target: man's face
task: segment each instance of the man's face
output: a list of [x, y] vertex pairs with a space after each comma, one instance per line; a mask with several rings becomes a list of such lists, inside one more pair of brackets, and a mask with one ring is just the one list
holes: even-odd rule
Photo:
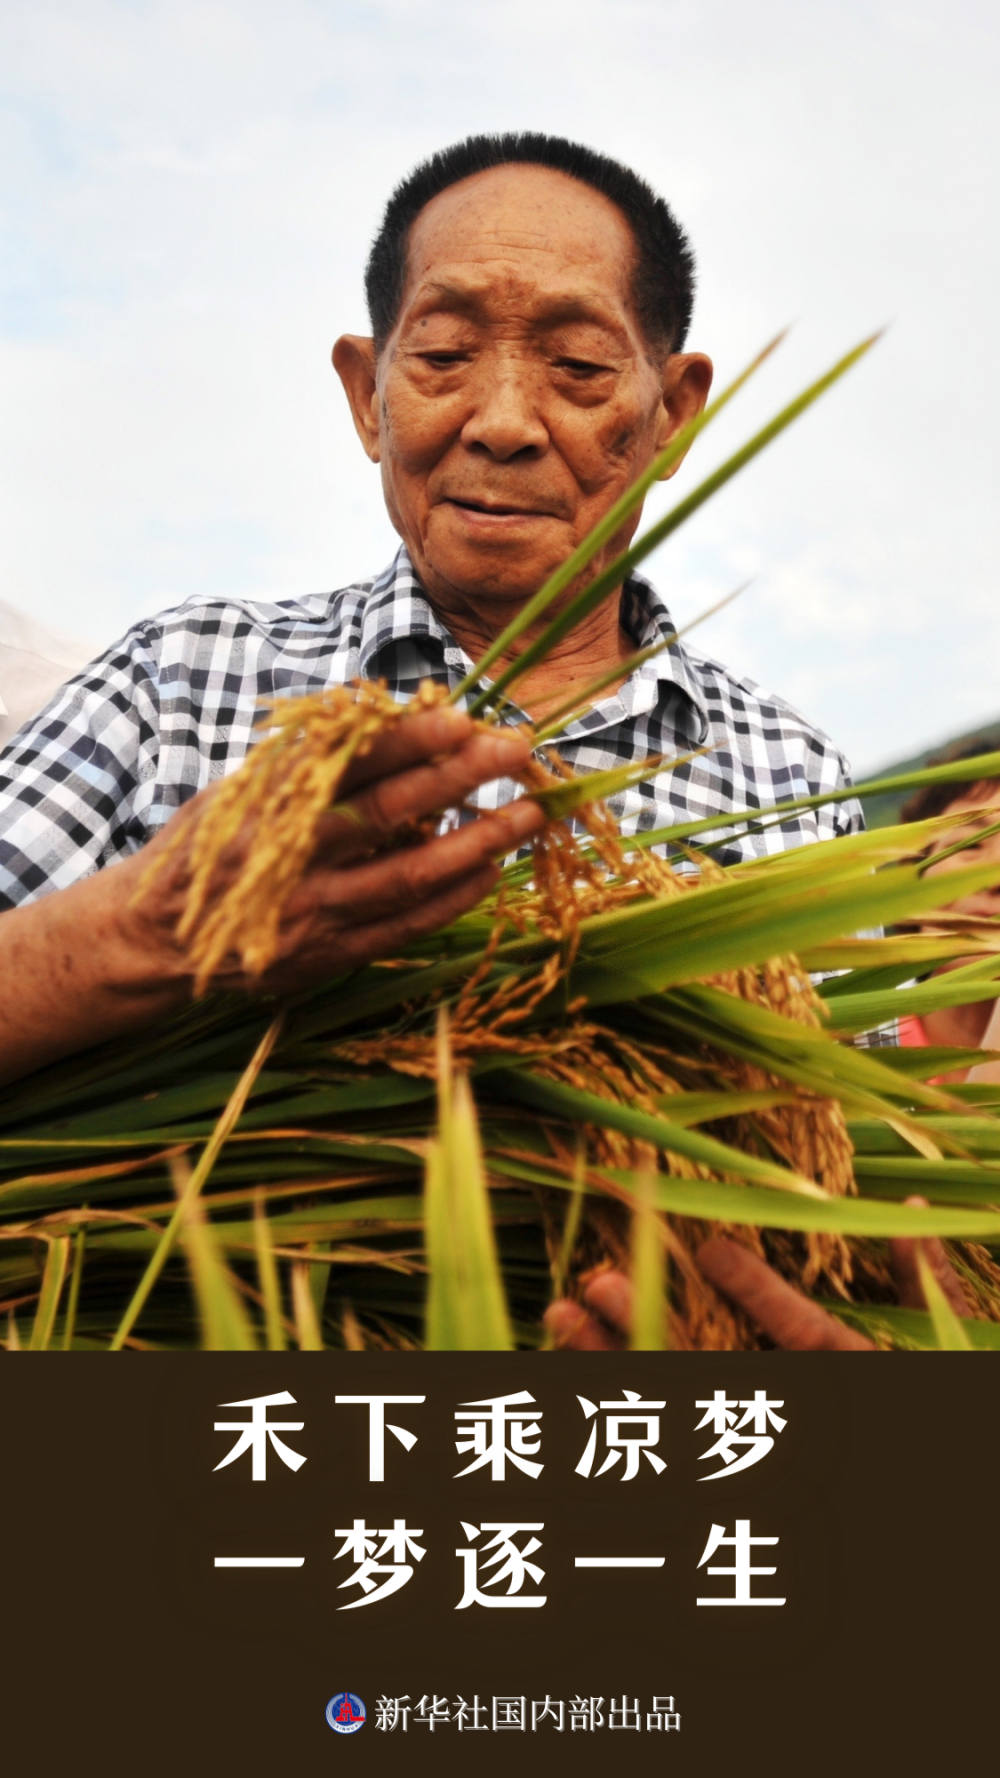
[[1000, 819], [1000, 785], [985, 781], [949, 805], [943, 813], [955, 816], [958, 826], [948, 829], [936, 838], [928, 852], [929, 859], [960, 841], [966, 841], [961, 850], [931, 866], [929, 874], [945, 877], [947, 873], [974, 865], [996, 863], [997, 885], [979, 889], [950, 904], [954, 911], [979, 918], [994, 920], [1000, 917], [1000, 832], [989, 834], [988, 829]]
[[[641, 331], [631, 293], [635, 248], [630, 228], [616, 206], [586, 185], [546, 167], [511, 165], [470, 177], [432, 199], [412, 224], [401, 314], [361, 397], [347, 388], [368, 454], [380, 460], [387, 507], [429, 595], [447, 610], [512, 611], [560, 564], [684, 422], [702, 407], [712, 374], [707, 359], [656, 355]], [[635, 514], [589, 572], [622, 548], [639, 520]]]

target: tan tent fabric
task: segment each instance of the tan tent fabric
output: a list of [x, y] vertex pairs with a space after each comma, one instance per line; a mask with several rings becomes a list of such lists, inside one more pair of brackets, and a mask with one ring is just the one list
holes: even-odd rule
[[95, 656], [97, 650], [90, 644], [49, 629], [0, 599], [0, 747], [4, 746], [14, 733], [46, 704], [60, 685]]

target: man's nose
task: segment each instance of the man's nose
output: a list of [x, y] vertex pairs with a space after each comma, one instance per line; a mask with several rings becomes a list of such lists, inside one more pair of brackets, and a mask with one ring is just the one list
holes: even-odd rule
[[494, 361], [482, 364], [473, 389], [473, 406], [461, 433], [462, 443], [469, 448], [485, 450], [498, 461], [506, 461], [524, 451], [540, 453], [548, 443], [548, 430], [541, 415], [535, 379], [518, 364], [499, 365]]

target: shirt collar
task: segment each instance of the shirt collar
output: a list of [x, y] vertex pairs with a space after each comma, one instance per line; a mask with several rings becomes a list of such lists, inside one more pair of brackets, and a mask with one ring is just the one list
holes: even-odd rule
[[[635, 573], [625, 582], [621, 622], [638, 650], [667, 642], [661, 653], [641, 666], [617, 692], [599, 702], [582, 727], [591, 728], [600, 711], [602, 727], [611, 717], [631, 717], [650, 707], [652, 695], [679, 694], [677, 718], [698, 746], [706, 739], [710, 724], [694, 662], [676, 638], [676, 629], [667, 606], [653, 584]], [[358, 662], [362, 677], [378, 677], [378, 661], [391, 682], [392, 675], [386, 657], [401, 643], [416, 639], [430, 644], [430, 653], [440, 652], [442, 659], [464, 675], [472, 665], [427, 599], [405, 546], [401, 545], [393, 561], [373, 581], [362, 612]], [[574, 733], [578, 724], [567, 725], [567, 734]]]
[[[417, 639], [430, 642], [443, 652], [457, 649], [454, 639], [437, 617], [423, 591], [405, 547], [401, 545], [394, 559], [373, 581], [362, 610], [359, 646], [359, 665], [362, 678], [376, 678], [379, 659], [396, 649], [401, 642]], [[383, 671], [391, 678], [388, 662], [383, 660]]]
[[667, 644], [658, 655], [644, 664], [631, 679], [640, 681], [648, 676], [680, 693], [687, 717], [686, 723], [696, 744], [701, 745], [707, 738], [710, 725], [700, 677], [692, 657], [677, 638], [676, 625], [664, 600], [655, 587], [643, 576], [633, 573], [625, 583], [622, 606], [622, 625], [640, 650], [662, 643]]

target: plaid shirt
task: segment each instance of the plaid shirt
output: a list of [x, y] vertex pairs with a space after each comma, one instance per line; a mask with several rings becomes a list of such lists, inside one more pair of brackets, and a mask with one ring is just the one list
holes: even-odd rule
[[[192, 601], [142, 623], [61, 689], [43, 712], [18, 733], [0, 757], [0, 907], [17, 905], [85, 876], [142, 846], [189, 796], [239, 765], [251, 744], [260, 704], [360, 678], [384, 678], [394, 696], [406, 700], [425, 677], [455, 686], [472, 665], [431, 609], [404, 548], [375, 580], [291, 601]], [[678, 755], [706, 747], [704, 755], [629, 790], [613, 804], [625, 833], [634, 833], [817, 793], [849, 783], [844, 758], [789, 706], [676, 642], [564, 730], [559, 750], [576, 772], [591, 772], [655, 754]], [[861, 809], [854, 799], [792, 816], [758, 834], [739, 833], [715, 850], [722, 862], [733, 862], [861, 827]], [[624, 588], [622, 622], [639, 648], [673, 634], [673, 622], [656, 590], [636, 575]], [[480, 807], [509, 800], [516, 787], [504, 780], [479, 792]], [[699, 841], [724, 839], [724, 821]]]

